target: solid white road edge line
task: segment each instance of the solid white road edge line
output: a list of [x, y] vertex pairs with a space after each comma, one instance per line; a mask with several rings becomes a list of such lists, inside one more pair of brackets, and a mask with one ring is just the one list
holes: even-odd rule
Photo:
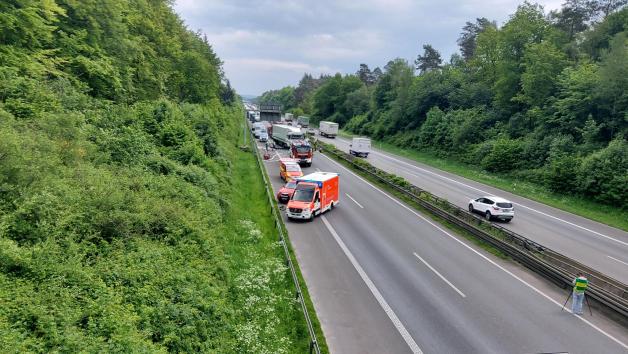
[[[406, 165], [411, 167], [433, 175], [437, 176], [441, 178], [461, 185], [474, 190], [478, 191], [487, 195], [492, 195], [495, 193], [488, 192], [456, 180], [439, 174], [393, 157], [373, 150], [371, 153]], [[612, 237], [587, 228], [565, 220], [519, 203], [512, 203], [529, 210], [559, 221], [581, 229], [624, 245], [628, 247], [628, 242], [625, 242]]]
[[464, 298], [467, 296], [463, 293], [448, 280], [422, 258], [415, 252], [413, 254], [431, 270], [437, 275], [452, 288], [461, 296]]
[[[420, 218], [463, 246], [490, 263], [508, 274], [526, 286], [556, 305], [562, 308], [562, 304], [547, 295], [534, 286], [527, 282], [508, 270], [501, 266], [478, 251], [466, 244], [425, 217], [421, 215], [385, 192], [356, 174], [336, 161], [324, 155], [325, 157], [374, 189], [378, 191], [411, 213]], [[628, 345], [622, 342], [610, 334], [606, 332], [594, 324], [580, 316], [574, 316], [618, 344], [628, 350]], [[571, 312], [568, 308], [567, 311]]]
[[345, 195], [349, 198], [356, 204], [361, 208], [363, 209], [365, 208], [352, 197], [349, 194], [345, 193]]
[[628, 266], [628, 263], [618, 259], [611, 256], [606, 255], [608, 256], [607, 257], [618, 262], [623, 263], [623, 264]]
[[421, 350], [410, 334], [374, 284], [356, 259], [339, 236], [335, 230], [323, 214], [321, 218], [323, 222], [349, 260], [352, 264], [360, 276], [390, 319], [395, 327], [408, 345], [413, 353], [418, 354], [422, 354]]

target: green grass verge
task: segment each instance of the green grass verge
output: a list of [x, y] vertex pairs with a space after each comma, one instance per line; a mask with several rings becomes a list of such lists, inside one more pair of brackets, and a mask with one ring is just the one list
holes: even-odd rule
[[[495, 187], [538, 202], [615, 227], [628, 232], [628, 211], [623, 211], [614, 207], [590, 201], [580, 197], [553, 193], [546, 188], [537, 184], [516, 179], [501, 175], [490, 174], [475, 166], [448, 159], [444, 159], [428, 151], [421, 151], [406, 149], [382, 141], [373, 141], [373, 146], [383, 151], [407, 158], [469, 179]], [[349, 138], [355, 136], [345, 131], [340, 131], [339, 135]]]
[[[235, 169], [239, 180], [234, 186], [243, 199], [244, 204], [232, 206], [234, 210], [239, 210], [240, 217], [256, 215], [254, 219], [260, 226], [266, 243], [270, 242], [276, 245], [274, 256], [280, 258], [285, 265], [285, 254], [278, 241], [278, 237], [263, 181], [260, 173], [266, 174], [266, 179], [270, 181], [265, 169], [259, 169], [254, 155], [250, 152], [241, 152]], [[295, 298], [296, 290], [289, 272], [286, 268], [285, 277], [286, 281], [283, 285], [284, 289], [277, 289], [281, 292], [290, 289], [292, 296], [291, 308], [285, 314], [291, 316], [288, 322], [297, 331], [300, 345], [293, 348], [294, 353], [309, 353], [309, 336], [304, 316], [300, 305]], [[304, 300], [322, 353], [329, 353], [325, 338], [323, 333], [305, 281], [302, 275], [294, 252], [288, 239], [286, 239], [292, 263], [294, 264]], [[288, 232], [282, 221], [281, 226], [287, 238]], [[273, 198], [274, 208], [278, 207], [276, 202]]]

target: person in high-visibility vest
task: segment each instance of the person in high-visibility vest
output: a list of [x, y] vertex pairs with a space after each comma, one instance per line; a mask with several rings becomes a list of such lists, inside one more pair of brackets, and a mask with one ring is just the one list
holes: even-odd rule
[[578, 315], [582, 315], [584, 311], [582, 311], [585, 292], [588, 286], [588, 281], [583, 273], [579, 273], [577, 277], [574, 279], [573, 284], [574, 285], [573, 290], [572, 309], [572, 313]]

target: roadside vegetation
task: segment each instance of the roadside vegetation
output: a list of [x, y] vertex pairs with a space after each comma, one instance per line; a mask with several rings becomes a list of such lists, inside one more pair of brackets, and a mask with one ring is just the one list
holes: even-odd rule
[[243, 116], [241, 105], [222, 73], [221, 62], [205, 39], [185, 28], [168, 1], [108, 0], [95, 2], [18, 0], [0, 2], [0, 233], [0, 352], [153, 352], [278, 353], [305, 352], [309, 343], [307, 333], [265, 206], [250, 201], [263, 193], [250, 153], [241, 152], [236, 146]]
[[[603, 222], [625, 229], [628, 209], [628, 9], [625, 2], [596, 1], [582, 2], [568, 0], [560, 10], [545, 13], [540, 6], [526, 2], [501, 26], [483, 17], [466, 23], [458, 40], [460, 51], [445, 62], [435, 48], [425, 43], [414, 64], [402, 59], [392, 59], [381, 69], [370, 70], [367, 64], [361, 64], [356, 74], [314, 77], [306, 74], [297, 86], [266, 93], [259, 100], [274, 100], [284, 104], [290, 110], [312, 115], [314, 121], [333, 120], [350, 133], [366, 135], [395, 147], [409, 150], [408, 154], [426, 162], [444, 161], [441, 167], [474, 166], [465, 175]], [[605, 210], [616, 210], [606, 215]]]

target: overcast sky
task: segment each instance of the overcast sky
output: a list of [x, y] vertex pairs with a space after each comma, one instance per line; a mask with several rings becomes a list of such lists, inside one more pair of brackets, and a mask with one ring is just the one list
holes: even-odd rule
[[[485, 17], [503, 24], [522, 1], [514, 0], [442, 0], [438, 1], [416, 0], [343, 0], [339, 1], [323, 0], [250, 0], [176, 0], [175, 8], [191, 30], [200, 30], [206, 34], [215, 51], [224, 62], [224, 69], [228, 78], [239, 93], [257, 95], [267, 90], [296, 84], [305, 72], [314, 74], [355, 73], [360, 63], [367, 63], [371, 69], [377, 66], [382, 67], [391, 59], [399, 57], [413, 61], [422, 49], [422, 45], [428, 43], [440, 51], [445, 60], [458, 51], [456, 40], [466, 21], [472, 21], [478, 17]], [[546, 12], [560, 7], [562, 0], [539, 0]]]

